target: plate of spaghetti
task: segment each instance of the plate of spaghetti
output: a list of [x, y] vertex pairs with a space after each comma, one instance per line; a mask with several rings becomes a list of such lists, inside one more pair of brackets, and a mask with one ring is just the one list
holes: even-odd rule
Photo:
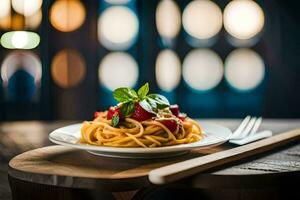
[[200, 149], [218, 145], [227, 141], [232, 133], [228, 128], [217, 125], [201, 123], [188, 117], [185, 113], [180, 112], [179, 106], [170, 104], [166, 97], [159, 94], [149, 94], [149, 87], [148, 82], [137, 91], [127, 87], [118, 88], [112, 93], [118, 104], [110, 107], [105, 111], [95, 112], [93, 120], [60, 128], [50, 133], [49, 138], [51, 141], [57, 144], [83, 149], [93, 154], [103, 156], [129, 158], [149, 158], [168, 157], [186, 153], [195, 148]]

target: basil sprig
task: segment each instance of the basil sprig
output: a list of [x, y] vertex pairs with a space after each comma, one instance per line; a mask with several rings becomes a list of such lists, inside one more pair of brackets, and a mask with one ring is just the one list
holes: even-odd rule
[[142, 99], [148, 94], [149, 90], [149, 84], [147, 83], [143, 85], [138, 91], [138, 93], [137, 93], [139, 98]]
[[121, 112], [123, 116], [127, 116], [131, 115], [134, 111], [136, 102], [137, 103], [139, 103], [141, 107], [147, 111], [156, 114], [160, 108], [161, 109], [162, 109], [170, 106], [169, 102], [165, 96], [158, 94], [148, 94], [149, 92], [149, 84], [147, 83], [140, 88], [137, 92], [132, 89], [128, 87], [124, 87], [118, 88], [113, 92], [113, 96], [118, 102], [122, 103], [121, 108]]
[[113, 96], [117, 101], [121, 103], [125, 103], [130, 101], [134, 101], [138, 100], [138, 96], [136, 92], [132, 89], [128, 87], [120, 87], [122, 88], [117, 88], [115, 91], [114, 89]]

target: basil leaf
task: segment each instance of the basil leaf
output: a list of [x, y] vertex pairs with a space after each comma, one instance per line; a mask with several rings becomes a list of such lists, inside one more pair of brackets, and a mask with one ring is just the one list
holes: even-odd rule
[[117, 101], [122, 103], [132, 101], [137, 99], [138, 98], [137, 94], [133, 89], [126, 87], [121, 87], [123, 88], [118, 88], [113, 92], [113, 96]]
[[164, 95], [156, 94], [149, 94], [147, 97], [154, 101], [155, 101], [156, 105], [157, 110], [158, 109], [162, 109], [170, 106], [170, 104], [166, 97], [162, 96]]
[[135, 106], [135, 102], [131, 101], [125, 103], [124, 102], [121, 106], [120, 110], [123, 116], [125, 116], [125, 117], [130, 115], [134, 112]]
[[119, 123], [120, 117], [119, 119], [119, 115], [114, 115], [112, 118], [112, 125], [113, 127], [117, 127]]
[[157, 107], [156, 102], [149, 98], [145, 98], [147, 99], [142, 100], [139, 104], [143, 109], [151, 113], [152, 113], [156, 114], [157, 112]]
[[149, 90], [149, 84], [147, 83], [143, 85], [138, 91], [138, 95], [140, 99], [142, 99], [148, 94]]

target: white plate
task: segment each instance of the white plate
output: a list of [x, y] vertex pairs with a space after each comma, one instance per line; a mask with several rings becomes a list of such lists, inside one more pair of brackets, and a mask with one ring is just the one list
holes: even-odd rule
[[81, 136], [80, 131], [82, 124], [76, 124], [60, 128], [50, 133], [49, 138], [54, 143], [62, 145], [81, 149], [86, 150], [91, 153], [97, 155], [110, 157], [129, 158], [156, 158], [169, 157], [186, 153], [195, 148], [200, 149], [208, 148], [214, 146], [219, 145], [227, 141], [230, 137], [232, 133], [228, 128], [221, 126], [213, 124], [205, 123], [200, 123], [205, 133], [205, 136], [203, 140], [194, 143], [177, 145], [164, 147], [148, 148], [122, 148], [99, 146], [78, 143]]

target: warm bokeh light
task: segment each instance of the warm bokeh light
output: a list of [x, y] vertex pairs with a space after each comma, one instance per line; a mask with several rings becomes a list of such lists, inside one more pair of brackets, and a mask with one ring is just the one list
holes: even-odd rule
[[42, 19], [42, 11], [40, 10], [34, 14], [30, 16], [25, 16], [25, 17], [19, 14], [13, 13], [15, 14], [10, 15], [10, 14], [4, 17], [0, 18], [0, 29], [7, 30], [23, 30], [24, 28], [27, 30], [32, 30], [36, 29], [40, 26]]
[[74, 87], [81, 83], [84, 78], [85, 78], [86, 72], [86, 65], [84, 59], [80, 54], [80, 53], [75, 50], [69, 49], [64, 49], [57, 53], [53, 59], [51, 66], [51, 73], [53, 81], [59, 86], [63, 88], [69, 88]]
[[227, 32], [234, 37], [241, 39], [249, 39], [259, 33], [263, 28], [265, 19], [264, 18], [264, 13], [262, 9], [255, 1], [249, 0], [234, 0], [229, 3], [225, 8], [224, 13], [224, 26]]
[[181, 27], [181, 15], [180, 10], [177, 4], [172, 0], [162, 0], [158, 5], [156, 11], [156, 24], [158, 32], [162, 37], [173, 39], [179, 32]]
[[113, 50], [123, 50], [127, 49], [132, 46], [137, 36], [139, 28], [139, 24], [138, 19], [134, 12], [128, 8], [123, 6], [112, 6], [103, 11], [103, 13], [99, 16], [98, 23], [98, 37], [101, 44], [108, 49]]
[[30, 16], [25, 17], [25, 27], [28, 29], [35, 29], [39, 27], [41, 23], [42, 19], [42, 11], [40, 10], [34, 14]]
[[159, 53], [159, 54], [156, 60], [155, 70], [156, 78], [157, 83], [160, 88], [165, 91], [171, 91], [177, 87], [180, 81], [181, 73], [181, 64], [179, 59], [177, 55], [174, 51], [170, 50], [164, 50]]
[[183, 62], [183, 77], [186, 83], [192, 88], [200, 91], [204, 91], [212, 89], [218, 85], [222, 79], [223, 75], [223, 63], [221, 59], [214, 51], [207, 49], [195, 49], [188, 53]]
[[230, 53], [226, 59], [225, 64], [225, 76], [226, 80], [233, 88], [244, 91], [250, 90], [255, 88], [261, 83], [264, 78], [265, 70], [265, 66], [263, 60], [257, 53], [250, 49], [240, 48], [242, 49], [237, 49]]
[[37, 12], [41, 7], [43, 1], [41, 0], [12, 0], [12, 8], [17, 12], [25, 16], [30, 16]]
[[6, 16], [10, 14], [11, 6], [10, 0], [1, 0], [0, 3], [0, 18], [6, 17]]
[[7, 85], [10, 79], [14, 74], [16, 72], [21, 69], [29, 73], [34, 79], [36, 85], [39, 86], [40, 84], [41, 79], [42, 75], [42, 66], [40, 60], [36, 55], [31, 52], [27, 51], [15, 51], [11, 53], [4, 59], [4, 60], [1, 66], [1, 76], [3, 83], [4, 86], [8, 86]]
[[114, 52], [108, 54], [104, 57], [100, 63], [99, 68], [99, 79], [102, 85], [112, 91], [117, 88], [120, 87], [134, 87], [137, 82], [139, 72], [138, 65], [135, 60], [132, 56], [126, 53], [122, 52]]
[[208, 39], [214, 36], [221, 30], [222, 26], [222, 12], [218, 6], [213, 2], [209, 0], [194, 0], [187, 5], [183, 12], [182, 19], [182, 21], [184, 29], [188, 34], [197, 39]]
[[49, 16], [51, 24], [58, 30], [64, 32], [69, 32], [73, 31], [77, 29], [83, 24], [86, 17], [86, 12], [84, 7], [81, 1], [79, 0], [58, 0], [56, 1], [55, 1], [50, 10], [50, 16]]
[[13, 31], [3, 34], [0, 41], [2, 46], [9, 49], [32, 49], [38, 46], [40, 42], [40, 36], [37, 34], [33, 32], [23, 31]]
[[15, 16], [12, 16], [9, 14], [1, 18], [0, 19], [0, 29], [4, 30], [13, 29], [11, 22], [13, 17]]

